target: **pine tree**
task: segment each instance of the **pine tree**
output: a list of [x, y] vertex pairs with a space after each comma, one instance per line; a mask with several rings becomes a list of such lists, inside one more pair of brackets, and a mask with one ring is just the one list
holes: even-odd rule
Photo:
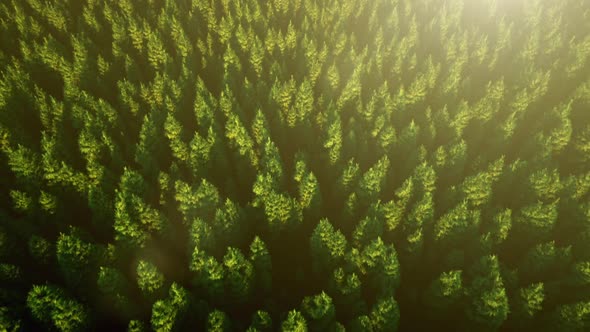
[[559, 305], [551, 314], [551, 319], [552, 327], [560, 330], [561, 331], [582, 331], [590, 327], [589, 319], [590, 313], [590, 303], [581, 301], [573, 303]]
[[574, 285], [584, 287], [590, 284], [590, 261], [581, 261], [583, 262], [578, 262], [572, 267], [573, 272], [572, 281]]
[[347, 242], [345, 237], [339, 230], [335, 230], [334, 228], [327, 219], [320, 220], [313, 233], [310, 240], [310, 249], [312, 254], [314, 270], [318, 273], [325, 271], [329, 271], [337, 266], [338, 264], [344, 257], [347, 246]]
[[100, 291], [105, 297], [108, 302], [113, 304], [113, 308], [117, 315], [124, 318], [130, 317], [134, 310], [131, 305], [131, 302], [127, 293], [130, 286], [125, 277], [121, 272], [114, 268], [101, 266], [99, 270], [97, 281], [97, 285]]
[[369, 277], [369, 283], [377, 292], [381, 296], [393, 296], [400, 282], [400, 269], [395, 248], [391, 245], [386, 246], [379, 236], [362, 249], [360, 253], [360, 264], [359, 268], [361, 273]]
[[448, 311], [452, 306], [460, 301], [465, 294], [462, 278], [463, 272], [462, 270], [451, 270], [442, 273], [430, 283], [429, 288], [424, 293], [424, 300], [426, 304], [434, 309], [434, 313], [439, 315]]
[[216, 210], [220, 200], [217, 188], [205, 179], [202, 179], [198, 187], [193, 186], [192, 188], [186, 183], [179, 180], [175, 183], [176, 194], [175, 198], [179, 204], [178, 208], [184, 218], [184, 222], [188, 223], [198, 216], [204, 220], [210, 220], [214, 218]]
[[122, 242], [126, 246], [130, 248], [135, 247], [143, 247], [152, 235], [165, 233], [166, 227], [166, 220], [162, 214], [157, 210], [145, 203], [143, 197], [147, 197], [147, 183], [139, 173], [125, 168], [119, 184], [119, 189], [116, 190], [114, 231], [115, 229], [115, 239]]
[[157, 171], [159, 167], [158, 157], [162, 155], [162, 145], [160, 141], [155, 139], [161, 135], [157, 122], [156, 115], [152, 113], [144, 116], [143, 122], [140, 133], [140, 139], [135, 155], [135, 161], [141, 166], [144, 175], [149, 178], [155, 178], [157, 175]]
[[359, 173], [360, 168], [358, 163], [352, 158], [348, 160], [347, 164], [342, 173], [339, 179], [338, 184], [338, 192], [344, 197], [344, 195], [350, 193], [351, 190], [356, 187], [357, 182], [360, 174]]
[[294, 107], [296, 112], [299, 123], [304, 123], [306, 119], [309, 119], [313, 110], [314, 104], [314, 98], [311, 84], [308, 80], [304, 80], [298, 88], [297, 93], [295, 97]]
[[140, 260], [138, 263], [136, 271], [137, 275], [137, 284], [140, 290], [145, 297], [149, 299], [155, 299], [161, 297], [164, 293], [164, 275], [159, 271], [157, 267], [148, 261]]
[[218, 310], [214, 310], [209, 313], [207, 320], [207, 331], [216, 332], [225, 332], [231, 330], [231, 323], [229, 318], [225, 312]]
[[339, 161], [342, 147], [342, 131], [341, 126], [340, 117], [336, 115], [332, 121], [327, 132], [327, 136], [326, 140], [324, 144], [324, 148], [328, 149], [329, 153], [329, 160], [332, 165], [336, 164]]
[[283, 181], [284, 171], [283, 161], [282, 161], [277, 145], [269, 138], [265, 143], [263, 152], [262, 153], [261, 164], [260, 166], [261, 170], [272, 176], [274, 185], [277, 187], [280, 187]]
[[57, 242], [56, 249], [57, 263], [64, 278], [70, 287], [76, 288], [87, 285], [90, 280], [90, 278], [94, 276], [97, 269], [96, 263], [100, 253], [99, 248], [95, 245], [82, 240], [79, 232], [72, 228], [68, 234], [61, 233]]
[[286, 319], [282, 322], [281, 327], [281, 331], [286, 332], [304, 332], [308, 331], [307, 323], [305, 318], [298, 310], [292, 310], [288, 312]]
[[242, 156], [246, 158], [252, 166], [256, 167], [258, 164], [258, 157], [254, 150], [254, 143], [247, 130], [244, 126], [236, 113], [229, 113], [225, 128], [226, 136], [230, 142], [230, 147], [237, 149], [238, 153]]
[[366, 305], [361, 297], [361, 281], [359, 276], [354, 272], [348, 273], [341, 267], [337, 267], [332, 274], [329, 285], [330, 294], [334, 294], [333, 296], [335, 305], [338, 309], [338, 313], [340, 314], [353, 316], [366, 312]]
[[271, 191], [266, 198], [264, 204], [264, 211], [269, 228], [275, 235], [297, 224], [296, 222], [300, 221], [299, 212], [297, 208], [297, 201], [283, 193], [278, 193]]
[[33, 317], [44, 324], [48, 328], [54, 328], [60, 331], [82, 331], [91, 326], [90, 316], [87, 308], [75, 300], [66, 295], [62, 289], [52, 285], [34, 285], [29, 292], [26, 299], [27, 305]]
[[309, 173], [304, 175], [300, 182], [298, 187], [299, 197], [299, 204], [301, 209], [305, 210], [310, 211], [311, 215], [316, 216], [318, 215], [320, 210], [321, 204], [321, 194], [318, 181], [313, 172], [310, 171]]
[[430, 229], [430, 227], [433, 223], [434, 213], [434, 206], [433, 197], [430, 192], [426, 192], [423, 197], [423, 198], [416, 202], [416, 203], [407, 215], [407, 220], [402, 226], [402, 230], [407, 242], [408, 243], [404, 246], [405, 252], [415, 259], [421, 255], [424, 241], [424, 235], [425, 229]]
[[522, 280], [529, 280], [533, 279], [548, 280], [552, 276], [559, 275], [566, 272], [572, 260], [571, 247], [556, 247], [555, 242], [551, 241], [552, 242], [541, 243], [537, 244], [526, 253], [521, 262], [522, 270], [520, 274]]
[[250, 259], [252, 262], [254, 270], [256, 289], [264, 293], [270, 292], [272, 288], [272, 263], [270, 254], [264, 242], [256, 235], [250, 246]]
[[197, 132], [195, 132], [194, 136], [190, 142], [188, 148], [189, 149], [188, 154], [189, 163], [192, 173], [195, 178], [199, 178], [206, 174], [212, 167], [213, 158], [212, 153], [217, 141], [217, 135], [212, 126], [208, 129], [206, 138], [202, 136]]
[[145, 323], [143, 321], [135, 320], [130, 320], [128, 326], [127, 331], [130, 332], [143, 332], [148, 330]]
[[371, 325], [374, 330], [385, 331], [397, 331], [399, 323], [400, 317], [399, 305], [393, 297], [386, 297], [386, 298], [379, 300], [375, 306], [373, 307], [369, 316], [371, 321]]
[[355, 228], [353, 232], [353, 245], [357, 248], [362, 248], [375, 238], [382, 236], [383, 232], [383, 226], [382, 221], [374, 216], [367, 216], [360, 221]]
[[166, 65], [170, 57], [164, 46], [162, 39], [158, 32], [153, 30], [149, 29], [149, 26], [144, 26], [148, 29], [145, 33], [147, 41], [146, 45], [147, 49], [147, 54], [148, 60], [153, 69], [157, 71], [164, 68], [164, 65]]
[[386, 203], [383, 207], [385, 215], [385, 218], [388, 230], [391, 231], [395, 229], [400, 223], [408, 205], [414, 194], [414, 182], [412, 178], [407, 178], [403, 183], [395, 192], [397, 200], [393, 200]]
[[186, 323], [185, 318], [186, 318], [191, 306], [191, 298], [189, 293], [187, 290], [175, 283], [170, 286], [169, 294], [166, 299], [156, 301], [152, 308], [151, 325], [154, 330], [163, 331], [175, 331], [182, 330], [188, 326], [183, 325]]
[[231, 300], [240, 303], [245, 302], [249, 297], [251, 293], [254, 279], [254, 268], [251, 262], [247, 260], [239, 250], [239, 249], [228, 247], [227, 251], [224, 257], [224, 266], [226, 270], [225, 274], [226, 276], [225, 280], [226, 284], [227, 294]]
[[172, 151], [173, 156], [179, 160], [186, 163], [189, 159], [189, 149], [186, 143], [182, 139], [182, 127], [178, 121], [174, 117], [173, 113], [168, 113], [164, 126], [166, 136], [169, 140], [170, 147]]
[[511, 306], [511, 314], [518, 319], [519, 324], [521, 327], [530, 326], [532, 318], [542, 310], [545, 295], [544, 290], [544, 285], [542, 282], [538, 282], [519, 289], [518, 292], [518, 296], [515, 301], [515, 305]]
[[252, 124], [252, 128], [251, 129], [253, 138], [259, 149], [262, 150], [265, 144], [270, 137], [270, 135], [268, 123], [264, 114], [259, 107], [258, 108]]
[[[28, 249], [29, 253], [33, 259], [37, 262], [42, 265], [47, 265], [53, 262], [55, 256], [55, 245], [51, 242], [45, 238], [37, 235], [32, 235], [28, 241]], [[6, 247], [12, 246], [9, 241], [2, 241], [2, 243], [6, 245]], [[8, 252], [10, 250], [5, 250]]]
[[559, 192], [561, 188], [560, 178], [557, 170], [550, 171], [546, 168], [535, 172], [531, 174], [529, 180], [533, 197], [543, 202], [551, 202], [558, 198]]
[[6, 307], [2, 306], [4, 307], [0, 307], [0, 326], [3, 326], [4, 330], [12, 332], [21, 330], [23, 325], [21, 320], [15, 318], [16, 315], [11, 312], [10, 308]]
[[196, 274], [192, 282], [195, 286], [199, 287], [205, 291], [209, 299], [223, 299], [225, 293], [224, 282], [226, 275], [226, 271], [221, 263], [218, 262], [215, 257], [209, 255], [199, 248], [195, 247], [191, 257], [189, 269]]
[[552, 230], [557, 218], [557, 212], [558, 200], [548, 204], [544, 204], [540, 201], [526, 206], [520, 210], [515, 218], [514, 223], [515, 228], [520, 232], [526, 232], [530, 241], [538, 242], [547, 239]]
[[216, 246], [217, 240], [214, 234], [213, 227], [212, 229], [211, 225], [203, 221], [203, 219], [197, 217], [193, 221], [190, 228], [189, 233], [189, 249], [191, 254], [194, 248], [200, 248], [204, 250], [213, 250]]
[[473, 209], [482, 208], [486, 204], [490, 202], [492, 198], [492, 186], [495, 181], [494, 176], [488, 171], [472, 176], [466, 177], [461, 186], [461, 190], [464, 198]]
[[494, 215], [493, 222], [493, 230], [490, 234], [493, 236], [495, 244], [499, 244], [504, 241], [507, 237], [512, 225], [512, 220], [511, 218], [512, 214], [510, 209], [506, 209]]
[[270, 315], [267, 311], [257, 310], [252, 316], [252, 322], [248, 330], [248, 331], [252, 332], [257, 331], [262, 332], [266, 331], [270, 331], [272, 327], [272, 320]]
[[8, 164], [11, 170], [17, 177], [20, 180], [25, 184], [31, 186], [37, 186], [41, 178], [41, 171], [39, 167], [40, 164], [38, 159], [39, 157], [30, 149], [19, 144], [15, 149], [9, 147], [5, 152], [8, 158]]
[[469, 209], [466, 201], [463, 201], [449, 211], [436, 221], [434, 227], [434, 235], [435, 241], [443, 247], [447, 247], [459, 243], [465, 243], [468, 239], [473, 238], [478, 230], [480, 222], [480, 212], [476, 210], [471, 210]]
[[309, 323], [309, 329], [319, 331], [326, 330], [331, 323], [335, 316], [335, 308], [331, 298], [324, 291], [319, 294], [314, 296], [309, 296], [304, 298], [301, 306], [303, 315], [306, 317]]
[[472, 268], [473, 278], [471, 283], [468, 287], [468, 291], [470, 304], [466, 310], [466, 314], [474, 327], [478, 327], [484, 330], [497, 330], [508, 317], [509, 310], [508, 299], [500, 271], [498, 259], [496, 256], [483, 256]]
[[242, 242], [240, 241], [244, 236], [244, 219], [242, 218], [243, 214], [242, 208], [228, 198], [223, 206], [221, 206], [216, 210], [212, 225], [213, 225], [212, 229], [215, 235], [216, 240], [220, 243], [229, 243]]
[[361, 179], [359, 183], [358, 195], [360, 200], [364, 202], [369, 201], [374, 201], [378, 198], [380, 193], [384, 187], [388, 169], [389, 169], [390, 162], [387, 156], [383, 156], [379, 161], [364, 174]]

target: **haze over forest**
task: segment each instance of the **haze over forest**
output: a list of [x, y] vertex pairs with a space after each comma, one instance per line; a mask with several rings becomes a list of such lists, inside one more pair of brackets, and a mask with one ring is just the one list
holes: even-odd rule
[[376, 331], [590, 331], [590, 4], [589, 0], [5, 0], [0, 2], [0, 331]]

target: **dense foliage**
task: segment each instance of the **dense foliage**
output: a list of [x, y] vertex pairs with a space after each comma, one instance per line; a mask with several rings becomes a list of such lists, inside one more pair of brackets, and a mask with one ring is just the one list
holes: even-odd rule
[[221, 0], [5, 0], [0, 5], [0, 331], [58, 330], [197, 331], [420, 331], [435, 330], [472, 331], [520, 330], [551, 331], [590, 331], [590, 3], [586, 0]]

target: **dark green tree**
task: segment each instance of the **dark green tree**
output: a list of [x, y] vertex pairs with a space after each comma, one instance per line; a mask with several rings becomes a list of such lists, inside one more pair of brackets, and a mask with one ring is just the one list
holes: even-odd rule
[[96, 275], [98, 259], [100, 253], [99, 249], [96, 245], [87, 242], [82, 239], [79, 232], [73, 229], [67, 234], [62, 233], [58, 238], [56, 248], [57, 263], [64, 278], [70, 287], [76, 288], [88, 285], [92, 278]]
[[222, 332], [231, 331], [231, 323], [229, 318], [225, 312], [219, 310], [215, 310], [210, 312], [207, 319], [207, 331], [214, 332]]
[[376, 331], [397, 331], [399, 324], [400, 316], [399, 305], [393, 297], [385, 297], [387, 298], [380, 299], [372, 309], [369, 315], [371, 323], [372, 329]]
[[227, 293], [226, 293], [230, 300], [240, 303], [244, 302], [249, 298], [252, 291], [254, 278], [254, 268], [252, 263], [236, 248], [228, 247], [227, 251], [224, 257], [225, 279]]
[[157, 267], [148, 261], [140, 260], [137, 265], [136, 271], [137, 275], [137, 284], [140, 290], [145, 297], [151, 300], [162, 297], [165, 293], [164, 286], [165, 281], [164, 276], [158, 269]]
[[317, 330], [318, 331], [327, 330], [333, 321], [335, 314], [335, 307], [330, 296], [323, 292], [322, 291], [319, 295], [305, 297], [301, 305], [301, 310], [309, 323], [309, 329], [313, 331]]
[[111, 303], [112, 307], [105, 310], [111, 311], [110, 310], [114, 311], [115, 315], [125, 318], [129, 318], [134, 312], [132, 304], [128, 295], [128, 291], [130, 286], [125, 277], [120, 271], [114, 268], [101, 266], [99, 270], [97, 281], [98, 288], [105, 298], [106, 302]]
[[52, 285], [34, 285], [28, 293], [26, 302], [33, 318], [43, 323], [45, 327], [50, 329], [54, 328], [60, 331], [85, 331], [91, 324], [89, 310], [82, 304], [68, 296], [62, 289]]
[[433, 315], [445, 313], [455, 304], [462, 299], [465, 294], [462, 277], [463, 272], [460, 270], [450, 270], [442, 273], [430, 283], [429, 288], [424, 293], [424, 301], [426, 305], [434, 309]]
[[508, 298], [500, 270], [498, 259], [495, 255], [483, 256], [473, 267], [471, 272], [473, 276], [471, 282], [467, 287], [467, 292], [469, 299], [469, 304], [466, 308], [466, 315], [470, 322], [475, 327], [485, 330], [497, 330], [507, 318], [510, 311], [508, 302]]
[[217, 261], [215, 257], [209, 255], [204, 251], [198, 247], [195, 247], [191, 257], [191, 261], [189, 267], [190, 271], [194, 272], [195, 276], [192, 282], [194, 285], [199, 287], [205, 291], [209, 299], [215, 299], [218, 301], [224, 298], [225, 290], [224, 283], [226, 270], [225, 270], [223, 265]]
[[281, 324], [281, 331], [286, 332], [304, 332], [308, 331], [307, 323], [305, 318], [298, 310], [292, 310], [288, 312], [287, 316]]
[[261, 332], [266, 331], [270, 331], [272, 327], [272, 320], [270, 315], [268, 312], [261, 310], [257, 310], [252, 316], [251, 324], [248, 330], [252, 332], [257, 331]]
[[345, 237], [339, 230], [335, 230], [331, 223], [326, 219], [320, 220], [313, 233], [310, 240], [310, 248], [312, 256], [312, 263], [316, 272], [316, 273], [329, 272], [339, 264], [343, 260], [347, 247], [347, 242]]
[[186, 319], [191, 307], [191, 296], [187, 290], [175, 283], [172, 283], [169, 290], [169, 294], [167, 298], [155, 302], [152, 308], [151, 325], [154, 330], [163, 331], [176, 331], [185, 329], [188, 325]]
[[522, 288], [518, 289], [518, 295], [515, 299], [513, 305], [511, 302], [511, 317], [515, 318], [521, 328], [525, 328], [527, 326], [531, 326], [534, 317], [539, 314], [542, 309], [545, 298], [544, 284], [541, 281]]
[[253, 265], [255, 278], [254, 276], [255, 288], [259, 291], [266, 293], [270, 292], [272, 288], [272, 263], [270, 254], [264, 242], [257, 236], [256, 236], [250, 245], [250, 259]]

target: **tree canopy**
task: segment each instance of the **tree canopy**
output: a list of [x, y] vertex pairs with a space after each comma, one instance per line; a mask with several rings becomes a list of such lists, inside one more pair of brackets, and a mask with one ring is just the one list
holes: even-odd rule
[[339, 0], [62, 0], [8, 0], [0, 2], [0, 331], [433, 331], [590, 331], [590, 6], [588, 0]]

